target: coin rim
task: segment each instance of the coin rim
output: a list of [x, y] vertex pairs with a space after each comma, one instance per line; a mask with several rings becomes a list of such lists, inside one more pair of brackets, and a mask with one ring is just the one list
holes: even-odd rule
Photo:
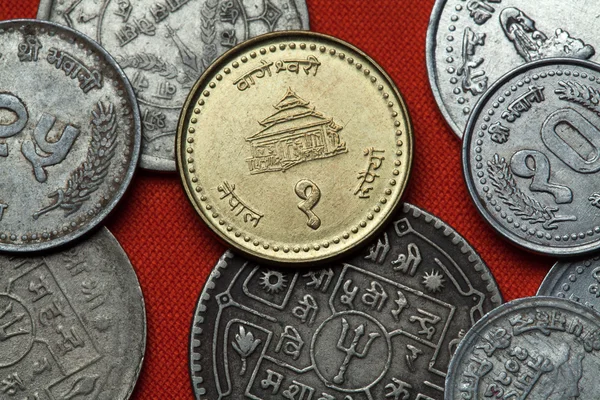
[[[133, 120], [131, 158], [127, 169], [120, 178], [119, 189], [115, 191], [110, 201], [92, 218], [83, 226], [71, 232], [54, 239], [49, 239], [40, 243], [30, 244], [12, 244], [0, 243], [0, 252], [15, 253], [23, 253], [38, 252], [63, 246], [89, 234], [111, 213], [120, 201], [130, 186], [138, 163], [141, 147], [141, 122], [139, 108], [131, 84], [122, 70], [111, 55], [96, 42], [87, 36], [68, 27], [51, 22], [33, 19], [15, 19], [11, 20], [0, 21], [0, 29], [7, 29], [12, 25], [17, 31], [21, 26], [30, 25], [43, 25], [48, 30], [64, 31], [68, 34], [75, 36], [75, 40], [82, 42], [98, 55], [104, 58], [106, 64], [113, 68], [112, 73], [116, 73], [115, 79], [119, 78], [123, 83], [124, 94], [121, 98], [127, 98], [132, 107], [131, 114]], [[77, 166], [73, 166], [74, 171]]]
[[447, 125], [460, 141], [465, 135], [452, 118], [443, 100], [442, 96], [436, 75], [436, 65], [435, 50], [437, 47], [437, 41], [436, 39], [441, 17], [448, 0], [436, 0], [434, 4], [428, 25], [426, 40], [426, 51], [425, 49], [427, 71], [431, 90], [436, 102], [437, 107], [443, 116]]
[[[138, 164], [141, 169], [148, 171], [153, 171], [159, 174], [173, 174], [178, 172], [176, 154], [173, 160], [165, 159], [140, 152]], [[299, 14], [303, 29], [310, 30], [310, 21], [311, 19], [306, 0], [292, 0], [297, 8], [299, 9]], [[36, 19], [49, 21], [50, 16], [56, 0], [40, 0], [36, 17]], [[173, 142], [176, 142], [178, 122], [177, 122]], [[101, 5], [101, 9], [104, 9], [109, 0], [105, 0], [106, 4]], [[184, 108], [182, 108], [179, 114], [180, 119]], [[136, 96], [136, 103], [139, 108], [139, 104]]]
[[452, 396], [453, 390], [458, 386], [456, 381], [457, 377], [456, 371], [459, 369], [461, 362], [468, 353], [473, 347], [471, 342], [481, 337], [481, 330], [507, 314], [523, 309], [530, 309], [538, 307], [543, 307], [563, 310], [586, 318], [595, 322], [600, 327], [600, 314], [594, 310], [569, 300], [550, 296], [535, 296], [517, 299], [504, 304], [494, 309], [488, 313], [470, 328], [459, 344], [450, 362], [445, 383], [444, 400], [453, 400], [457, 398]]
[[[557, 286], [566, 271], [574, 265], [581, 264], [589, 260], [592, 264], [596, 263], [600, 263], [600, 254], [596, 254], [595, 257], [585, 257], [558, 261], [553, 265], [544, 278], [535, 296], [545, 296], [558, 297], [552, 294], [553, 291]], [[579, 304], [583, 304], [583, 303], [566, 298]]]
[[[211, 321], [206, 321], [205, 316], [207, 309], [207, 303], [215, 293], [216, 281], [220, 279], [223, 271], [230, 267], [229, 262], [236, 254], [229, 248], [221, 256], [211, 271], [197, 299], [190, 325], [188, 351], [188, 368], [192, 390], [197, 400], [212, 400], [200, 397], [206, 394], [206, 389], [202, 386], [206, 382], [212, 382], [214, 378], [205, 379], [201, 376], [202, 372], [202, 354], [208, 353], [201, 349], [203, 345], [212, 343], [210, 338], [211, 332], [205, 328], [211, 326]], [[476, 260], [471, 263], [474, 273], [478, 273], [481, 280], [490, 296], [489, 300], [492, 304], [494, 310], [501, 306], [504, 302], [498, 283], [491, 271], [479, 254], [465, 238], [440, 218], [414, 205], [404, 202], [401, 210], [393, 215], [395, 219], [404, 214], [411, 214], [416, 219], [421, 219], [427, 224], [431, 225], [439, 232], [448, 239], [448, 244], [452, 244], [460, 250], [461, 254], [469, 259], [474, 256]], [[209, 335], [207, 340], [203, 342], [202, 337]], [[197, 367], [198, 377], [193, 376]], [[205, 391], [199, 394], [197, 391]], [[198, 334], [199, 339], [195, 339]]]
[[[190, 92], [182, 109], [178, 125], [175, 148], [177, 161], [177, 170], [186, 195], [196, 212], [210, 229], [214, 233], [227, 245], [234, 248], [248, 258], [283, 267], [288, 266], [298, 267], [319, 264], [334, 260], [357, 250], [383, 230], [399, 208], [409, 183], [414, 155], [414, 131], [408, 107], [404, 98], [393, 80], [377, 62], [362, 51], [354, 46], [342, 40], [329, 35], [308, 31], [300, 31], [296, 30], [263, 34], [246, 41], [223, 54], [206, 70], [196, 82]], [[402, 185], [398, 195], [390, 206], [388, 215], [381, 218], [378, 225], [373, 224], [370, 233], [365, 234], [358, 240], [346, 245], [335, 252], [329, 252], [319, 251], [316, 257], [307, 257], [300, 260], [288, 259], [260, 253], [249, 246], [244, 247], [232, 239], [207, 217], [195, 198], [190, 182], [186, 179], [184, 142], [183, 137], [186, 133], [186, 125], [190, 115], [193, 111], [194, 99], [201, 88], [207, 87], [212, 75], [225, 67], [229, 61], [233, 61], [250, 48], [262, 42], [267, 43], [273, 39], [278, 39], [282, 37], [289, 38], [290, 41], [297, 40], [311, 40], [328, 42], [354, 51], [373, 65], [399, 101], [399, 109], [403, 117], [402, 121], [406, 126], [406, 131], [403, 139], [408, 159], [403, 168], [403, 180], [398, 179], [398, 185]]]
[[476, 126], [477, 120], [484, 110], [486, 105], [497, 93], [497, 89], [518, 76], [528, 74], [531, 70], [548, 66], [571, 66], [583, 68], [593, 71], [600, 81], [600, 65], [593, 62], [564, 58], [549, 58], [522, 65], [505, 74], [488, 89], [480, 98], [469, 117], [462, 143], [462, 165], [463, 175], [469, 194], [479, 213], [490, 226], [502, 237], [508, 240], [522, 249], [544, 255], [559, 257], [570, 257], [590, 254], [600, 249], [600, 235], [596, 240], [583, 245], [554, 247], [547, 245], [536, 244], [518, 236], [499, 223], [487, 209], [483, 203], [474, 185], [474, 179], [471, 173], [470, 146], [475, 137]]

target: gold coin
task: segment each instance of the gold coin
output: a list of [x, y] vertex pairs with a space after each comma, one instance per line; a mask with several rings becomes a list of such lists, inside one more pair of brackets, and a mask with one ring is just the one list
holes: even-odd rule
[[406, 186], [412, 159], [413, 133], [406, 106], [398, 90], [384, 70], [360, 50], [336, 38], [309, 32], [285, 32], [265, 35], [246, 42], [228, 52], [214, 63], [197, 82], [188, 97], [180, 118], [176, 146], [178, 167], [187, 195], [197, 211], [210, 228], [229, 244], [250, 257], [273, 263], [302, 265], [339, 257], [373, 237], [392, 215]]

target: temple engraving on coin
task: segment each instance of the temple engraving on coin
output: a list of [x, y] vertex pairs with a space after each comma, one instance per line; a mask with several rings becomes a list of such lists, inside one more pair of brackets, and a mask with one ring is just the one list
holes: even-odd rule
[[[38, 18], [65, 24], [86, 34], [95, 39], [111, 52], [127, 74], [135, 90], [143, 118], [143, 137], [141, 167], [155, 170], [175, 171], [174, 136], [176, 132], [179, 113], [187, 94], [196, 80], [221, 54], [250, 38], [272, 31], [309, 29], [308, 12], [304, 0], [109, 0], [42, 0], [38, 12]], [[277, 74], [282, 71], [316, 73], [320, 63], [316, 58], [283, 60], [277, 66]], [[241, 79], [240, 87], [245, 90], [266, 70], [260, 70]], [[268, 72], [275, 73], [274, 62]]]
[[515, 301], [498, 308], [478, 322], [465, 337], [459, 346], [450, 366], [446, 387], [446, 399], [512, 398], [529, 399], [576, 399], [593, 398], [596, 386], [595, 371], [600, 364], [598, 340], [599, 316], [579, 305], [565, 300], [548, 297], [534, 297]]
[[137, 379], [145, 349], [145, 313], [142, 295], [135, 274], [127, 257], [114, 238], [105, 228], [86, 241], [57, 253], [47, 253], [44, 257], [22, 258], [1, 256], [0, 293], [0, 392], [5, 398], [30, 399], [73, 399], [87, 397], [125, 400], [129, 398]]
[[112, 58], [96, 44], [75, 31], [50, 23], [26, 21], [2, 22], [0, 29], [0, 42], [6, 50], [0, 77], [0, 84], [4, 89], [0, 96], [0, 166], [11, 171], [1, 177], [0, 250], [17, 252], [47, 249], [64, 244], [86, 233], [104, 219], [121, 198], [129, 184], [138, 161], [141, 137], [138, 109], [132, 90], [123, 73]]
[[[201, 295], [191, 337], [190, 367], [197, 399], [325, 399], [363, 400], [384, 399], [442, 399], [447, 364], [464, 332], [488, 311], [500, 304], [500, 296], [490, 274], [477, 256], [457, 234], [436, 218], [410, 205], [405, 205], [404, 210], [373, 246], [343, 263], [307, 271], [265, 268], [227, 251], [218, 264]], [[392, 263], [410, 247], [418, 247], [422, 258], [413, 271], [396, 269]]]
[[298, 96], [292, 89], [288, 88], [287, 92], [279, 103], [274, 106], [276, 113], [259, 122], [263, 129], [246, 139], [252, 145], [252, 157], [247, 159], [251, 174], [279, 171], [283, 172], [297, 165], [302, 163], [347, 153], [346, 142], [341, 140], [341, 133], [343, 127], [335, 123], [333, 118], [329, 118], [316, 111], [315, 107]]
[[[457, 0], [437, 0], [432, 13], [427, 42], [428, 71], [432, 88], [438, 104], [447, 121], [457, 135], [462, 138], [468, 117], [480, 96], [485, 92], [490, 83], [521, 64], [538, 60], [561, 57], [595, 60], [599, 57], [596, 50], [598, 43], [592, 43], [600, 23], [591, 17], [589, 6], [582, 0], [567, 4], [556, 0], [545, 0], [537, 8], [522, 0], [476, 0], [465, 2]], [[586, 10], [573, 13], [573, 9]]]
[[[600, 221], [594, 218], [592, 198], [596, 172], [600, 169], [598, 158], [600, 143], [596, 134], [600, 129], [600, 109], [597, 104], [599, 71], [593, 63], [576, 60], [564, 59], [560, 62], [540, 61], [518, 68], [498, 81], [484, 96], [476, 109], [466, 131], [463, 146], [464, 171], [471, 194], [479, 193], [479, 197], [474, 199], [481, 213], [499, 232], [519, 245], [538, 252], [560, 255], [589, 253], [597, 247]], [[512, 134], [499, 137], [499, 126]]]

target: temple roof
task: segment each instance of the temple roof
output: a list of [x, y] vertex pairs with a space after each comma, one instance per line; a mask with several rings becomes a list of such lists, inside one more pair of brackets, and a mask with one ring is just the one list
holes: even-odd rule
[[249, 137], [245, 140], [251, 141], [260, 138], [272, 136], [278, 134], [310, 127], [329, 124], [333, 129], [338, 130], [339, 127], [333, 122], [332, 118], [327, 118], [322, 114], [316, 111], [314, 107], [310, 107], [310, 102], [306, 101], [301, 98], [289, 87], [287, 92], [280, 102], [273, 107], [278, 111], [258, 123], [266, 128]]

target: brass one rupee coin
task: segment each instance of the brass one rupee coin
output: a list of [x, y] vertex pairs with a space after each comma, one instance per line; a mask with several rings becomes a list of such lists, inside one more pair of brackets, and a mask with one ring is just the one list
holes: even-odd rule
[[407, 108], [397, 88], [380, 66], [358, 49], [336, 38], [309, 32], [287, 32], [264, 35], [236, 47], [217, 60], [196, 83], [186, 101], [179, 123], [176, 148], [178, 167], [188, 197], [204, 221], [226, 242], [250, 257], [273, 263], [303, 264], [331, 259], [367, 242], [387, 221], [398, 204], [407, 182], [412, 158], [412, 131]]

